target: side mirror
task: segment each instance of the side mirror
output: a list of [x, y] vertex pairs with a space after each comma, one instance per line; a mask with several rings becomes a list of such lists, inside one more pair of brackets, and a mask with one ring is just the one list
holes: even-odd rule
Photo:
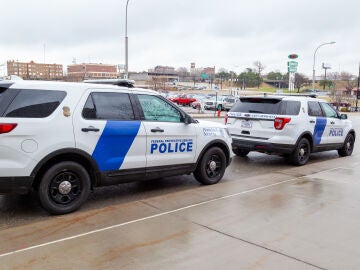
[[184, 114], [183, 119], [184, 124], [188, 125], [188, 124], [192, 123], [191, 117], [189, 115], [185, 115]]
[[341, 114], [340, 117], [343, 121], [344, 120], [348, 119], [348, 118], [347, 114]]

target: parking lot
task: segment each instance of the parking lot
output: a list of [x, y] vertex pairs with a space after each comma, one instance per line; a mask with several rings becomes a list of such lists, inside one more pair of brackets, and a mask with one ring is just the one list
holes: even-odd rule
[[[360, 237], [358, 232], [360, 212], [360, 172], [359, 165], [360, 147], [356, 142], [353, 156], [339, 159], [336, 150], [312, 155], [308, 166], [294, 167], [281, 157], [252, 153], [246, 158], [235, 157], [221, 182], [212, 186], [201, 186], [190, 176], [174, 177], [97, 189], [80, 211], [65, 216], [50, 216], [41, 209], [33, 196], [0, 196], [0, 261], [2, 269], [194, 269], [356, 269], [360, 263], [360, 255], [357, 247]], [[356, 130], [359, 135], [359, 115], [351, 115]]]

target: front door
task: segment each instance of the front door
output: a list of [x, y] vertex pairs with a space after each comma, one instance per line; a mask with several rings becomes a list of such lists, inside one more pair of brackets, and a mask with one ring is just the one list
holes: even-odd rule
[[147, 136], [146, 151], [147, 163], [146, 168], [173, 165], [178, 165], [195, 163], [196, 148], [197, 142], [196, 129], [193, 124], [185, 124], [183, 121], [182, 113], [174, 106], [169, 102], [157, 96], [143, 94], [137, 95], [144, 115], [144, 121], [143, 121]]

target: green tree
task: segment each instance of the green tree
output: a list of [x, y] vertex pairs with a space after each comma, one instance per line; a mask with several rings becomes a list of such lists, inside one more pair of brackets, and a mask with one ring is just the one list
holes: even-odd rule
[[270, 72], [268, 73], [266, 78], [269, 80], [280, 80], [283, 76], [284, 75], [279, 72]]
[[326, 87], [331, 88], [333, 86], [333, 82], [330, 80], [322, 80], [319, 82], [320, 86], [321, 86], [325, 89]]
[[238, 82], [244, 86], [244, 88], [247, 87], [254, 87], [259, 86], [259, 81], [261, 81], [261, 79], [258, 73], [254, 72], [251, 68], [247, 68], [246, 71], [243, 72], [239, 74], [238, 78]]

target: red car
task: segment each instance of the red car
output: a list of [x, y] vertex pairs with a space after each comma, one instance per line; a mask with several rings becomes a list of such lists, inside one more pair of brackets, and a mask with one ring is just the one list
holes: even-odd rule
[[174, 97], [170, 97], [169, 100], [179, 105], [186, 105], [190, 106], [191, 103], [195, 101], [196, 101], [196, 99], [188, 95], [184, 94], [181, 94]]

